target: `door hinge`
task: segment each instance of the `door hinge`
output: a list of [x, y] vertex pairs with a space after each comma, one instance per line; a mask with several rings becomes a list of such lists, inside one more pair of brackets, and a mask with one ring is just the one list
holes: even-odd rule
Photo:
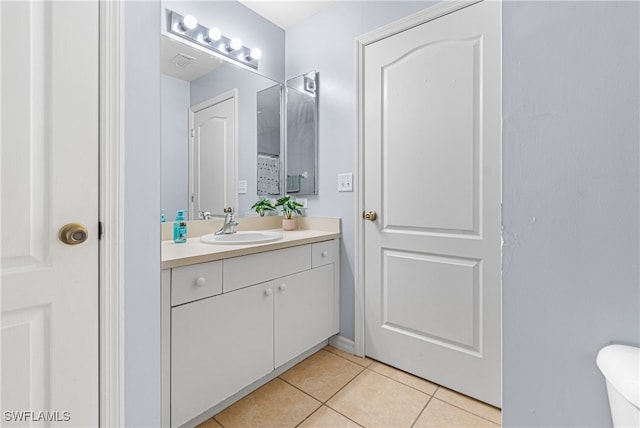
[[195, 197], [193, 193], [191, 196], [191, 202], [194, 202], [195, 201]]
[[191, 137], [195, 137], [195, 129], [193, 128], [191, 128]]
[[99, 221], [98, 228], [98, 239], [101, 240], [104, 232], [104, 227], [103, 223]]

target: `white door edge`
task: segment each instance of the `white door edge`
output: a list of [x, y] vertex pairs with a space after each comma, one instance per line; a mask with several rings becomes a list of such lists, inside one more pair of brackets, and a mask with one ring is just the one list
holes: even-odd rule
[[122, 5], [118, 1], [100, 0], [100, 56], [99, 60], [100, 86], [99, 158], [100, 168], [100, 211], [99, 216], [104, 228], [104, 233], [99, 245], [99, 326], [99, 386], [99, 426], [107, 427], [124, 425], [123, 380], [124, 366], [123, 341], [123, 258], [124, 251], [123, 222], [124, 193], [123, 188], [123, 154], [124, 74], [122, 69], [124, 64]]
[[363, 114], [364, 104], [364, 50], [367, 45], [459, 10], [480, 2], [484, 0], [445, 0], [440, 3], [386, 25], [360, 36], [356, 39], [357, 57], [356, 71], [357, 83], [357, 131], [357, 152], [355, 169], [357, 178], [355, 189], [356, 212], [355, 219], [356, 226], [355, 235], [356, 239], [355, 254], [354, 321], [354, 351], [357, 356], [364, 357], [365, 351], [365, 306], [364, 283], [364, 226], [362, 214], [365, 209], [364, 202], [364, 167], [363, 163], [364, 145], [364, 118]]

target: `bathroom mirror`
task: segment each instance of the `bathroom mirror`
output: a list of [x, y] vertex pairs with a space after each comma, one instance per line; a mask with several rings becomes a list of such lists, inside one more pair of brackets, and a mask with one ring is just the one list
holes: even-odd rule
[[317, 195], [317, 151], [318, 129], [319, 76], [316, 70], [303, 75], [287, 80], [286, 97], [287, 114], [286, 121], [286, 193], [294, 195]]
[[[198, 210], [206, 211], [215, 216], [223, 214], [223, 209], [230, 205], [241, 216], [251, 215], [250, 206], [255, 202], [258, 191], [258, 167], [255, 155], [260, 152], [279, 157], [284, 133], [281, 129], [281, 102], [282, 84], [258, 74], [202, 52], [162, 35], [161, 94], [161, 142], [162, 164], [161, 202], [167, 221], [172, 221], [178, 209], [189, 209], [188, 219], [198, 219]], [[198, 143], [198, 138], [207, 135], [219, 136], [229, 139], [230, 133], [235, 133], [235, 142], [225, 141], [209, 145]], [[269, 191], [282, 186], [277, 182]], [[230, 122], [228, 114], [236, 116]], [[221, 104], [219, 112], [213, 107]], [[223, 109], [223, 103], [229, 104]]]
[[282, 193], [281, 154], [282, 138], [281, 115], [282, 85], [275, 85], [257, 93], [257, 194], [266, 197], [279, 197]]

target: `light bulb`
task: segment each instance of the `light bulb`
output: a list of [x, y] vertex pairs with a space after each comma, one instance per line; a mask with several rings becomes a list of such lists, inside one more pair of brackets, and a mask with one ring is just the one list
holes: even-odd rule
[[191, 30], [197, 27], [197, 19], [192, 15], [185, 15], [182, 21], [182, 26], [184, 30]]
[[261, 50], [257, 48], [252, 48], [249, 53], [248, 58], [250, 60], [258, 60], [261, 58], [262, 54]]
[[242, 47], [242, 43], [241, 39], [237, 38], [234, 38], [230, 41], [229, 46], [230, 50], [237, 50], [241, 48]]
[[221, 37], [221, 33], [219, 29], [215, 28], [210, 28], [212, 29], [209, 29], [207, 37], [208, 37], [208, 40], [212, 41], [216, 41], [220, 39]]

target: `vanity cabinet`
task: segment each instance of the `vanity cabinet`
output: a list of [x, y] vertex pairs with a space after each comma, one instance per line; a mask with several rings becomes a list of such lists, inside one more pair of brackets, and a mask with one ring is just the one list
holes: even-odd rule
[[163, 278], [170, 278], [171, 309], [166, 312], [170, 317], [169, 345], [165, 347], [165, 352], [170, 352], [170, 363], [163, 366], [165, 371], [170, 369], [170, 392], [171, 426], [180, 426], [212, 408], [338, 332], [338, 272], [337, 263], [338, 239], [171, 269], [171, 275], [163, 273]]

